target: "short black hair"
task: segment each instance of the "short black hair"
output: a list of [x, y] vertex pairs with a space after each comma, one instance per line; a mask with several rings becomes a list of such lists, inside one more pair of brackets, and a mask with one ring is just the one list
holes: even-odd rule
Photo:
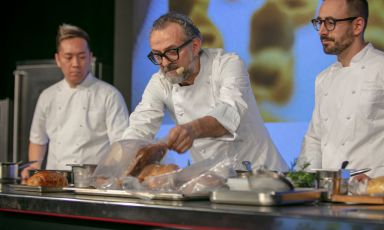
[[366, 0], [346, 0], [347, 6], [348, 6], [349, 16], [352, 17], [358, 16], [364, 18], [365, 22], [365, 27], [366, 27], [368, 23], [369, 11], [368, 1]]
[[349, 11], [352, 17], [356, 16], [363, 17], [367, 22], [368, 20], [369, 11], [368, 6], [368, 1], [366, 0], [347, 0], [347, 3]]
[[64, 40], [72, 38], [82, 38], [85, 40], [86, 40], [89, 50], [90, 48], [90, 39], [88, 34], [82, 29], [80, 27], [63, 23], [65, 24], [60, 25], [57, 32], [56, 43], [56, 47], [58, 52], [59, 51], [60, 43]]
[[169, 23], [176, 23], [180, 25], [184, 30], [187, 37], [187, 38], [191, 39], [197, 37], [201, 39], [201, 34], [199, 30], [188, 16], [180, 13], [174, 12], [170, 12], [161, 16], [157, 19], [154, 21], [151, 32], [155, 30], [162, 29], [166, 27]]

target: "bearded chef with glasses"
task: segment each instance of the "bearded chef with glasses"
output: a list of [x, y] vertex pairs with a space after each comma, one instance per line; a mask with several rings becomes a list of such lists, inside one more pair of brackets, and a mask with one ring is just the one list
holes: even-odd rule
[[263, 123], [250, 84], [249, 77], [244, 64], [237, 54], [226, 53], [221, 49], [202, 49], [202, 38], [199, 30], [187, 16], [177, 13], [168, 13], [155, 20], [150, 35], [150, 42], [151, 50], [148, 55], [149, 60], [154, 64], [159, 66], [159, 71], [153, 75], [145, 90], [141, 101], [130, 116], [130, 125], [123, 136], [128, 139], [153, 139], [161, 124], [166, 109], [169, 113], [176, 125], [169, 131], [167, 138], [167, 147], [181, 154], [190, 149], [191, 159], [196, 162], [219, 155], [223, 158], [234, 157], [237, 161], [235, 168], [242, 169], [241, 162], [245, 160], [252, 162], [254, 167], [265, 165], [272, 170], [286, 171], [288, 167], [274, 145]]
[[318, 17], [312, 20], [313, 26], [317, 30], [325, 53], [337, 56], [337, 62], [326, 69], [317, 76], [315, 87], [315, 106], [310, 124], [304, 139], [300, 156], [298, 162], [299, 166], [309, 162], [311, 168], [331, 168], [338, 169], [343, 161], [349, 161], [348, 168], [353, 169], [370, 168], [374, 169], [367, 173], [366, 178], [384, 175], [384, 158], [384, 53], [376, 49], [364, 40], [364, 32], [367, 26], [368, 18], [368, 2], [364, 0], [324, 0], [320, 8]]

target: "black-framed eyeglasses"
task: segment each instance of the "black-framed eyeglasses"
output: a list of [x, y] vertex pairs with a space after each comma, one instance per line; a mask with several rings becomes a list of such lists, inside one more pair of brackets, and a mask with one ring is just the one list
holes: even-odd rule
[[344, 21], [352, 21], [359, 17], [347, 17], [349, 18], [336, 19], [332, 18], [318, 19], [320, 18], [314, 19], [311, 20], [311, 21], [315, 29], [315, 30], [319, 31], [322, 23], [323, 24], [324, 22], [324, 25], [327, 31], [332, 31], [335, 29], [336, 25], [337, 22]]
[[160, 65], [162, 62], [164, 56], [169, 62], [174, 62], [178, 60], [179, 58], [179, 53], [181, 49], [187, 45], [192, 42], [193, 38], [188, 40], [179, 46], [175, 48], [169, 49], [163, 52], [164, 53], [159, 52], [155, 52], [151, 51], [147, 56], [152, 63], [156, 65]]

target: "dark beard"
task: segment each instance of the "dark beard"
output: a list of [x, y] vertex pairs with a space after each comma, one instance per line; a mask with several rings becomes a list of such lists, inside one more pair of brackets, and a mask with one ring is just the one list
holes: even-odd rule
[[323, 49], [326, 54], [337, 55], [341, 54], [343, 51], [350, 47], [353, 42], [353, 36], [352, 31], [349, 30], [341, 37], [339, 41], [335, 41], [335, 39], [334, 38], [330, 38], [325, 36], [321, 36], [321, 41], [323, 41], [324, 40], [333, 42], [333, 47], [332, 45], [328, 45], [328, 46], [323, 45]]

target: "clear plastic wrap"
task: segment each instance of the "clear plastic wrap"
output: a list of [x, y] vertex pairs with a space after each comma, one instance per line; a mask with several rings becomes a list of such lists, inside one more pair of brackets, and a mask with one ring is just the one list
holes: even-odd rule
[[218, 155], [215, 157], [198, 162], [178, 171], [158, 176], [149, 177], [145, 179], [141, 185], [141, 189], [144, 189], [156, 191], [175, 192], [187, 195], [191, 195], [199, 193], [207, 193], [217, 188], [225, 186], [226, 179], [234, 174], [234, 170], [232, 166], [234, 165], [233, 159], [227, 158], [223, 158]]
[[224, 155], [217, 154], [213, 157], [195, 163], [183, 169], [180, 169], [163, 174], [154, 176], [147, 176], [142, 183], [135, 173], [127, 174], [127, 170], [136, 162], [139, 154], [142, 150], [157, 143], [139, 140], [123, 140], [113, 144], [110, 151], [99, 163], [92, 176], [92, 180], [91, 185], [96, 188], [101, 189], [114, 189], [136, 191], [153, 193], [160, 192], [168, 192], [189, 195], [207, 193], [217, 188], [225, 186], [226, 179], [236, 175], [233, 165], [235, 165], [235, 158], [229, 158]]
[[129, 175], [125, 175], [127, 169], [130, 165], [136, 156], [138, 150], [147, 145], [152, 143], [144, 140], [135, 140], [131, 139], [129, 140], [124, 140], [113, 143], [110, 150], [100, 161], [92, 176], [91, 181], [91, 186], [101, 189], [121, 189], [121, 183], [120, 178], [124, 177]]

